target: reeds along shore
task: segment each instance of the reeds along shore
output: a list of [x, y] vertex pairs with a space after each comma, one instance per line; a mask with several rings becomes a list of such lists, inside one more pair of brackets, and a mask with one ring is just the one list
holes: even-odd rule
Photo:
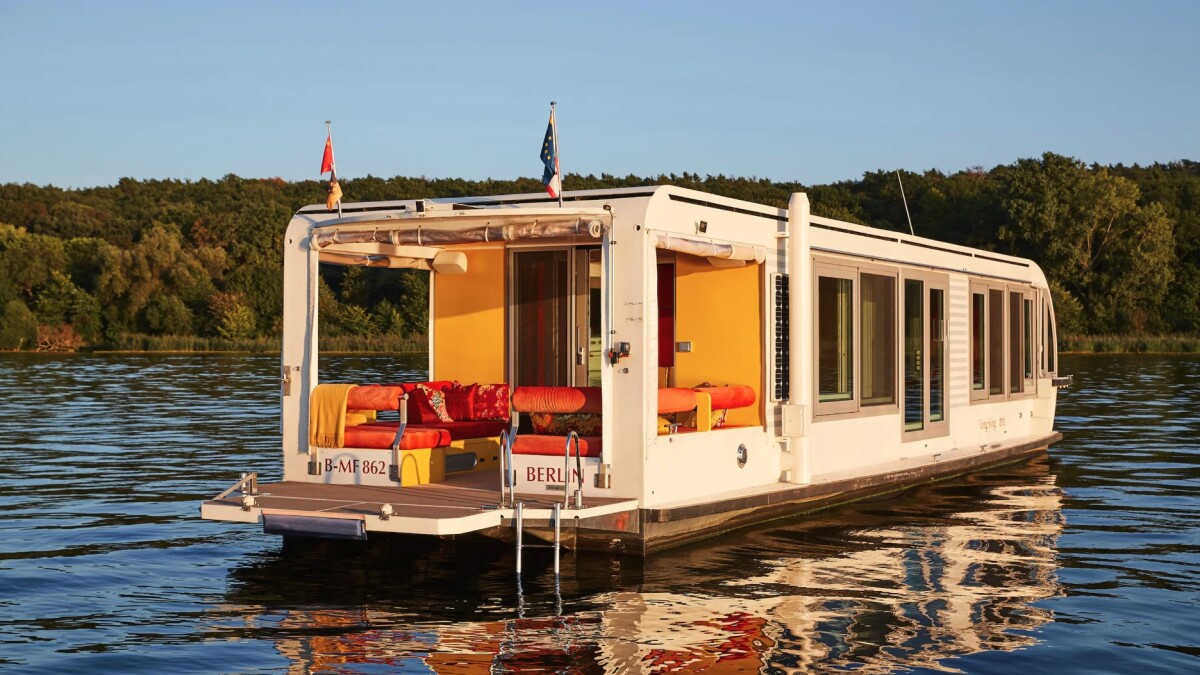
[[1200, 353], [1200, 336], [1192, 335], [1132, 335], [1063, 335], [1059, 345], [1059, 353], [1126, 353], [1191, 354]]

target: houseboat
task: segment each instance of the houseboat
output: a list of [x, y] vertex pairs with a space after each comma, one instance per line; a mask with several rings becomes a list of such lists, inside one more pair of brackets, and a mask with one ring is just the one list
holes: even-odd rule
[[[794, 516], [1029, 457], [1058, 440], [1054, 419], [1057, 390], [1070, 382], [1057, 374], [1053, 306], [1044, 272], [1028, 260], [811, 215], [807, 195], [797, 192], [782, 209], [671, 186], [566, 192], [561, 203], [543, 194], [346, 204], [339, 213], [316, 204], [296, 212], [285, 233], [281, 385], [283, 481], [267, 483], [251, 471], [201, 506], [204, 519], [262, 524], [266, 533], [360, 539], [379, 533], [438, 536], [477, 535], [526, 545], [533, 542], [642, 555], [761, 521]], [[318, 271], [321, 264], [429, 270], [428, 380], [324, 383], [318, 373]]]

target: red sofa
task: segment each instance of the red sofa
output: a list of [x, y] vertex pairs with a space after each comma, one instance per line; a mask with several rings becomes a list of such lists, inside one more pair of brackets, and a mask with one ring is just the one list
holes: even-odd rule
[[[502, 406], [493, 406], [494, 412], [503, 414], [503, 419], [466, 419], [450, 421], [430, 421], [413, 412], [417, 404], [416, 397], [424, 395], [418, 391], [418, 384], [442, 394], [458, 384], [451, 381], [431, 381], [416, 383], [404, 383], [385, 385], [359, 385], [349, 391], [346, 406], [348, 410], [399, 411], [403, 395], [408, 395], [408, 421], [399, 449], [433, 448], [450, 446], [453, 441], [474, 438], [496, 438], [510, 426], [507, 399]], [[399, 421], [373, 421], [345, 427], [343, 447], [378, 449], [390, 449], [394, 441]], [[505, 391], [508, 385], [485, 385], [491, 387], [502, 387]]]

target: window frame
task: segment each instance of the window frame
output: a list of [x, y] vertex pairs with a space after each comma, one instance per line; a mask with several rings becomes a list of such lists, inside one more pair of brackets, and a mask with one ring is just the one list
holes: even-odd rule
[[[1008, 401], [1037, 396], [1037, 377], [1027, 377], [1021, 362], [1020, 391], [1012, 391], [1013, 360], [1014, 354], [1023, 361], [1025, 351], [1020, 349], [1015, 353], [1011, 340], [1013, 332], [1012, 300], [1014, 296], [1019, 297], [1016, 329], [1019, 342], [1027, 336], [1031, 339], [1028, 347], [1031, 358], [1041, 353], [1041, 364], [1034, 364], [1034, 370], [1045, 365], [1045, 355], [1039, 334], [1044, 328], [1038, 318], [1033, 318], [1033, 323], [1028, 332], [1024, 326], [1026, 302], [1032, 302], [1031, 309], [1037, 309], [1037, 289], [1028, 284], [974, 278], [970, 280], [968, 307], [969, 341], [972, 357], [969, 361], [968, 382], [971, 404]], [[984, 389], [974, 390], [974, 334], [970, 314], [973, 310], [974, 297], [977, 293], [984, 295]], [[1002, 340], [997, 353], [1002, 361], [997, 370], [1003, 378], [998, 393], [992, 393], [993, 356], [994, 346], [992, 340], [995, 334]], [[993, 293], [999, 293], [1001, 326], [995, 331], [992, 325]]]
[[[813, 375], [811, 384], [814, 422], [844, 418], [894, 414], [899, 413], [902, 387], [900, 336], [901, 332], [900, 302], [901, 268], [875, 264], [864, 261], [814, 256], [811, 280], [813, 303], [812, 350]], [[862, 405], [862, 349], [861, 320], [862, 274], [889, 277], [892, 281], [891, 325], [892, 335], [891, 373], [893, 396], [892, 402]], [[852, 395], [848, 400], [820, 401], [821, 362], [820, 357], [820, 281], [822, 277], [844, 279], [852, 281], [851, 300], [851, 379]]]
[[[902, 408], [899, 423], [902, 433], [902, 443], [950, 435], [950, 397], [951, 383], [949, 375], [952, 346], [949, 339], [950, 308], [950, 275], [902, 267], [900, 280], [901, 288], [906, 281], [920, 281], [922, 285], [922, 370], [923, 384], [922, 429], [907, 430]], [[941, 341], [942, 345], [942, 419], [937, 421], [930, 421], [932, 391], [930, 353], [932, 334], [929, 326], [932, 294], [935, 290], [942, 293]], [[904, 357], [904, 327], [902, 322], [898, 338], [901, 363]], [[901, 401], [904, 397], [903, 371], [901, 372]], [[898, 312], [903, 316], [903, 308]]]

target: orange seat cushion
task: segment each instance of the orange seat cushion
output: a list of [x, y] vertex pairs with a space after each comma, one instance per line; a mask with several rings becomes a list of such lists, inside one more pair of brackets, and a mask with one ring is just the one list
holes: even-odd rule
[[[535, 455], [564, 457], [567, 436], [533, 435], [525, 434], [517, 436], [513, 446], [513, 453], [523, 455]], [[579, 437], [579, 452], [582, 457], [600, 457], [602, 449], [602, 439], [598, 436]], [[571, 452], [572, 458], [575, 454], [574, 444], [572, 443]]]
[[512, 396], [513, 408], [519, 412], [560, 413], [578, 413], [601, 414], [603, 410], [600, 387], [544, 387], [522, 386], [516, 388]]
[[[395, 438], [398, 423], [369, 423], [345, 428], [344, 447], [351, 448], [390, 449]], [[417, 426], [407, 426], [401, 440], [400, 449], [415, 449], [448, 446], [453, 438], [447, 430]]]
[[694, 409], [697, 405], [695, 392], [691, 389], [679, 388], [659, 388], [658, 393], [658, 399], [657, 406], [658, 414], [667, 414], [681, 412]]
[[461, 421], [457, 421], [419, 425], [421, 428], [436, 429], [446, 431], [450, 436], [451, 440], [460, 440], [474, 438], [488, 438], [497, 437], [509, 428], [509, 423], [505, 421], [495, 421], [491, 420], [479, 421], [465, 420]]

